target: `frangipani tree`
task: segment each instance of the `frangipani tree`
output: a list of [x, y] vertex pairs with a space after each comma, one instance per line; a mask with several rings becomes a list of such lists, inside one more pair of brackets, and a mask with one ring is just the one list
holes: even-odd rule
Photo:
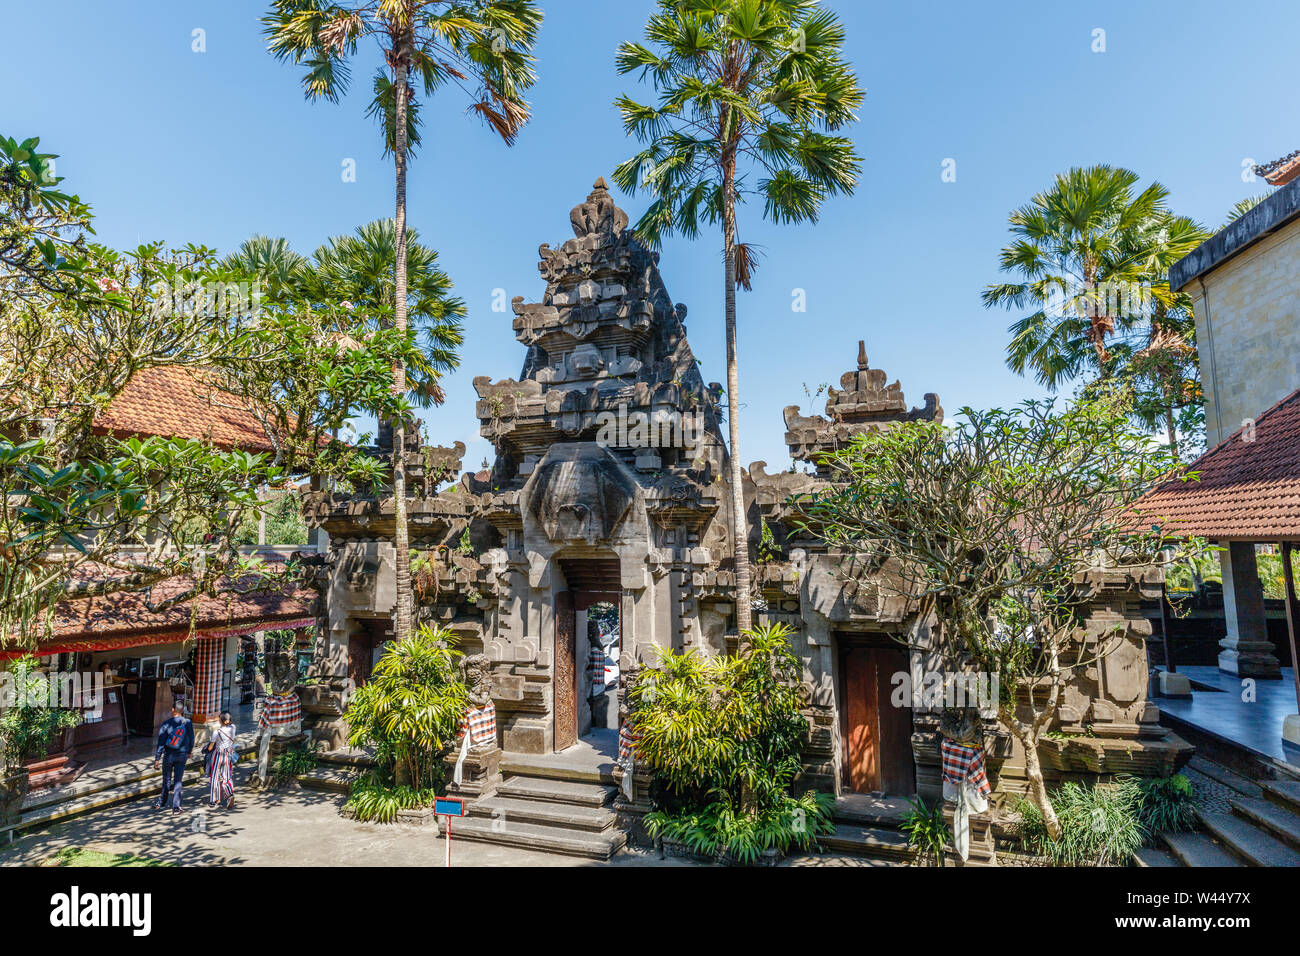
[[[274, 0], [264, 20], [271, 54], [302, 67], [305, 96], [336, 102], [349, 86], [352, 63], [363, 40], [375, 39], [381, 59], [374, 75], [371, 113], [383, 124], [385, 152], [393, 155], [395, 176], [394, 326], [404, 331], [408, 323], [407, 164], [413, 148], [421, 144], [419, 101], [412, 94], [412, 77], [428, 98], [450, 83], [459, 87], [469, 96], [470, 110], [484, 120], [509, 146], [530, 116], [524, 95], [535, 80], [533, 50], [543, 14], [531, 0], [362, 0], [334, 3], [317, 0]], [[405, 482], [405, 420], [394, 420], [395, 569], [397, 594], [394, 622], [397, 639], [411, 635], [412, 608]], [[401, 395], [407, 392], [406, 364], [397, 361], [392, 368], [393, 391]]]
[[830, 195], [853, 192], [861, 162], [849, 138], [832, 134], [853, 120], [865, 95], [843, 56], [844, 31], [837, 17], [811, 0], [661, 0], [645, 28], [646, 43], [622, 43], [615, 62], [620, 73], [636, 72], [651, 82], [659, 101], [645, 105], [625, 95], [616, 100], [626, 128], [645, 148], [615, 168], [614, 181], [629, 195], [646, 188], [654, 199], [633, 229], [653, 249], [673, 233], [696, 238], [703, 223], [722, 226], [732, 533], [735, 566], [738, 631], [751, 628], [751, 582], [740, 451], [736, 286], [749, 287], [756, 259], [751, 248], [737, 241], [737, 204], [749, 195], [763, 200], [763, 216], [779, 224], [816, 221], [822, 202]]

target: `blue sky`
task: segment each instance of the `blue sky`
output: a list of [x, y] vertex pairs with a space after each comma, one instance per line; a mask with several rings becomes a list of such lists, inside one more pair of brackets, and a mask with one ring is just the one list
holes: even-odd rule
[[[1131, 2], [868, 3], [832, 0], [848, 32], [847, 51], [868, 94], [859, 123], [849, 131], [865, 159], [856, 195], [830, 201], [816, 226], [770, 228], [753, 205], [741, 209], [741, 236], [766, 252], [753, 292], [740, 294], [742, 459], [786, 465], [781, 408], [810, 402], [804, 392], [851, 369], [861, 337], [873, 364], [900, 379], [910, 403], [935, 390], [951, 416], [962, 405], [1005, 405], [1040, 392], [1003, 365], [1010, 314], [983, 310], [978, 293], [994, 280], [1008, 214], [1070, 165], [1115, 163], [1168, 185], [1176, 211], [1218, 225], [1231, 203], [1266, 187], [1241, 179], [1245, 160], [1266, 161], [1300, 147], [1300, 105], [1290, 94], [1300, 4], [1260, 0], [1240, 7], [1202, 0]], [[392, 173], [374, 124], [364, 116], [370, 69], [359, 69], [353, 93], [338, 105], [306, 103], [295, 70], [267, 55], [258, 23], [264, 4], [247, 0], [52, 0], [40, 4], [1, 0], [0, 131], [20, 138], [39, 134], [70, 188], [94, 205], [100, 240], [121, 247], [156, 239], [229, 249], [254, 232], [285, 236], [304, 254], [328, 237], [392, 212]], [[469, 443], [468, 467], [490, 451], [477, 436], [472, 378], [517, 376], [525, 352], [510, 334], [510, 314], [491, 311], [493, 289], [537, 301], [545, 286], [536, 272], [537, 246], [569, 238], [568, 211], [631, 150], [611, 101], [638, 85], [613, 70], [617, 42], [638, 37], [653, 0], [545, 0], [533, 121], [508, 150], [448, 95], [425, 108], [424, 145], [410, 176], [410, 221], [437, 250], [470, 310], [461, 370], [447, 380], [448, 404], [423, 415], [433, 441]], [[660, 265], [672, 297], [689, 306], [688, 332], [706, 381], [724, 380], [719, 238], [668, 242]], [[806, 290], [807, 312], [790, 309], [795, 289]], [[941, 181], [944, 160], [955, 160], [956, 182]], [[343, 182], [342, 163], [356, 160], [356, 182]], [[619, 199], [635, 220], [644, 199]], [[207, 52], [193, 52], [194, 30], [202, 29]], [[1105, 52], [1092, 52], [1097, 29], [1104, 30]]]

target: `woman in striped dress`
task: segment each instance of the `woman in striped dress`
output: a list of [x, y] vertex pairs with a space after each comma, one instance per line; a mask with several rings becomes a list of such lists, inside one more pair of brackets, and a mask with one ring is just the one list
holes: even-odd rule
[[210, 804], [215, 807], [223, 802], [227, 810], [233, 807], [234, 784], [233, 779], [233, 765], [236, 759], [236, 729], [229, 711], [223, 711], [220, 716], [220, 726], [214, 731], [211, 745], [212, 751], [210, 755]]

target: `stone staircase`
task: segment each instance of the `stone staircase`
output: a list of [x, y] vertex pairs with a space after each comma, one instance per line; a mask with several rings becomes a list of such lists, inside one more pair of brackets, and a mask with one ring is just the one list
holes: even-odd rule
[[1140, 866], [1237, 867], [1247, 866], [1290, 867], [1300, 866], [1300, 780], [1286, 779], [1253, 781], [1225, 766], [1197, 754], [1184, 771], [1197, 791], [1199, 831], [1160, 834], [1162, 846], [1142, 849], [1136, 854], [1135, 863]]
[[[23, 805], [21, 818], [11, 832], [40, 829], [65, 820], [127, 802], [144, 798], [157, 799], [160, 787], [161, 770], [154, 770], [152, 755], [129, 760], [88, 773], [70, 784], [29, 794]], [[206, 782], [203, 772], [201, 753], [196, 752], [191, 758], [183, 778], [183, 786], [187, 789], [187, 806], [194, 806], [196, 799], [206, 800], [206, 791], [200, 793], [195, 787]], [[253, 733], [238, 735], [237, 742], [241, 758], [247, 760], [255, 751]]]
[[481, 798], [468, 804], [469, 815], [452, 823], [455, 838], [607, 861], [626, 845], [626, 835], [615, 827], [615, 812], [610, 808], [617, 791], [609, 765], [591, 767], [571, 766], [508, 753], [502, 761], [503, 782], [494, 796]]
[[825, 850], [884, 863], [911, 862], [915, 856], [909, 847], [906, 834], [899, 829], [903, 816], [910, 807], [906, 798], [895, 798], [862, 794], [843, 794], [836, 801], [833, 832], [819, 839], [820, 846]]

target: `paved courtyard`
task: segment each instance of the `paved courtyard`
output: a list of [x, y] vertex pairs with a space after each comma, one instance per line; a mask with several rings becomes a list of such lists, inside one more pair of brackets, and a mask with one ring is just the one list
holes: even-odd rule
[[[206, 789], [194, 785], [186, 789], [186, 809], [181, 815], [153, 811], [145, 798], [99, 811], [25, 835], [0, 849], [0, 866], [39, 865], [66, 846], [75, 846], [115, 853], [129, 853], [186, 866], [444, 866], [446, 844], [431, 829], [355, 822], [339, 816], [343, 796], [307, 790], [254, 793], [240, 787], [234, 811], [206, 810]], [[591, 860], [456, 840], [453, 826], [453, 866], [598, 866]], [[661, 859], [656, 852], [622, 851], [608, 866], [693, 866], [680, 859]], [[872, 865], [866, 861], [830, 854], [788, 859], [784, 865]]]

